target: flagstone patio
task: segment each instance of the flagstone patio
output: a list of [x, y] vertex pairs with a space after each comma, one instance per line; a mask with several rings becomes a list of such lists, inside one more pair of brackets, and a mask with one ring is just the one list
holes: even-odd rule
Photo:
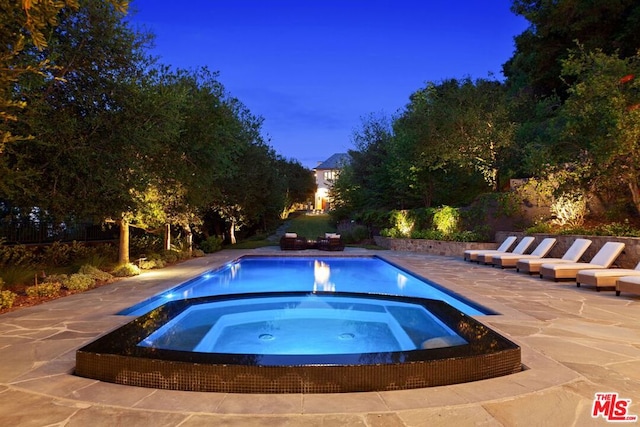
[[[2, 425], [29, 426], [113, 426], [117, 425], [154, 426], [246, 425], [333, 426], [455, 426], [478, 425], [501, 426], [534, 425], [583, 426], [608, 424], [604, 417], [592, 418], [591, 413], [595, 392], [617, 392], [620, 399], [630, 399], [629, 415], [640, 415], [640, 296], [627, 294], [616, 297], [614, 292], [597, 292], [592, 287], [576, 287], [575, 282], [556, 283], [506, 270], [464, 262], [461, 257], [443, 257], [404, 252], [350, 249], [338, 254], [375, 254], [496, 311], [499, 315], [476, 318], [521, 346], [524, 370], [518, 374], [471, 383], [412, 390], [339, 394], [241, 394], [207, 393], [160, 390], [117, 385], [74, 376], [75, 351], [85, 344], [127, 322], [131, 318], [115, 315], [118, 311], [198, 274], [219, 266], [244, 254], [282, 254], [277, 247], [246, 251], [227, 250], [161, 270], [153, 271], [84, 293], [0, 315], [0, 419]], [[327, 256], [327, 252], [307, 251], [303, 255]]]

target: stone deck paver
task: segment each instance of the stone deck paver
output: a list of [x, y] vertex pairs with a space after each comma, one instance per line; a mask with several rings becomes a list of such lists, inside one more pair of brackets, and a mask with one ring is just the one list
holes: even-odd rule
[[557, 283], [505, 270], [463, 262], [462, 258], [432, 256], [414, 253], [349, 249], [343, 253], [308, 251], [286, 255], [324, 255], [375, 254], [501, 313], [494, 316], [478, 316], [479, 320], [521, 345], [525, 370], [517, 374], [478, 382], [422, 389], [368, 393], [255, 395], [174, 391], [121, 386], [74, 376], [75, 351], [83, 345], [129, 321], [129, 317], [115, 315], [118, 311], [198, 274], [217, 267], [246, 254], [284, 254], [275, 247], [249, 251], [227, 250], [161, 270], [153, 271], [84, 293], [0, 315], [0, 426], [192, 426], [213, 425], [236, 426], [461, 426], [474, 425], [497, 426], [584, 426], [609, 424], [602, 418], [592, 419], [591, 409], [595, 392], [617, 392], [621, 398], [631, 399], [630, 414], [640, 415], [640, 296], [598, 292], [588, 287], [577, 288], [574, 282]]

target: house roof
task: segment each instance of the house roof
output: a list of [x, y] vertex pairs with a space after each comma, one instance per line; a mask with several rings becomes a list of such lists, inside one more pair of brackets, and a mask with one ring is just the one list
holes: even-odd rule
[[326, 160], [314, 168], [317, 170], [322, 170], [341, 169], [347, 164], [349, 164], [351, 160], [349, 154], [345, 153], [335, 153]]

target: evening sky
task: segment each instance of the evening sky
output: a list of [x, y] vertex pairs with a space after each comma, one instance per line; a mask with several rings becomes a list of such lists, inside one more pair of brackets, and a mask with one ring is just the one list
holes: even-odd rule
[[430, 81], [438, 82], [448, 78], [488, 78], [503, 79], [502, 66], [514, 53], [513, 37], [523, 32], [529, 23], [510, 11], [511, 0], [394, 0], [195, 0], [184, 2], [161, 0], [132, 0], [130, 19], [156, 35], [155, 46], [150, 53], [159, 57], [161, 63], [178, 68], [193, 69], [203, 66], [219, 73], [219, 81], [255, 115], [264, 118], [263, 135], [279, 155], [299, 161], [310, 168], [335, 153], [353, 149], [352, 134], [370, 114], [393, 116], [408, 103], [410, 95]]

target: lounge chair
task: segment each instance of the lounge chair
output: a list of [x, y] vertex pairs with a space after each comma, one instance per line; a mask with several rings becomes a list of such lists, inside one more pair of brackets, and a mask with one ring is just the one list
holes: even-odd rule
[[545, 263], [570, 263], [577, 262], [591, 244], [591, 240], [578, 238], [573, 243], [561, 258], [542, 258], [520, 259], [517, 261], [516, 266], [517, 271], [530, 274], [535, 274], [539, 273], [541, 265]]
[[285, 233], [280, 240], [280, 246], [281, 250], [302, 250], [306, 249], [306, 238], [298, 236], [296, 233]]
[[520, 254], [512, 253], [499, 254], [492, 257], [494, 266], [498, 266], [502, 268], [515, 268], [519, 259], [535, 259], [544, 258], [551, 250], [555, 245], [557, 240], [554, 238], [544, 238], [530, 254]]
[[607, 242], [602, 246], [589, 263], [574, 263], [542, 264], [540, 268], [540, 278], [549, 278], [557, 281], [561, 279], [576, 279], [577, 274], [580, 270], [591, 269], [605, 269], [609, 268], [624, 249], [625, 244], [620, 242]]
[[586, 285], [591, 285], [595, 286], [597, 291], [599, 291], [603, 288], [615, 288], [617, 280], [622, 277], [636, 276], [640, 277], [640, 262], [632, 269], [615, 268], [580, 270], [576, 277], [577, 286]]
[[477, 261], [478, 254], [490, 253], [492, 252], [497, 253], [495, 252], [503, 253], [508, 251], [508, 250], [513, 244], [517, 240], [516, 236], [508, 236], [501, 244], [496, 250], [480, 249], [464, 250], [464, 261]]
[[478, 262], [486, 265], [489, 264], [493, 264], [493, 257], [497, 255], [507, 254], [506, 253], [523, 255], [533, 242], [535, 238], [531, 236], [525, 236], [521, 240], [511, 252], [506, 251], [504, 252], [495, 252], [478, 254], [477, 258]]
[[640, 276], [626, 276], [618, 278], [616, 282], [616, 295], [619, 296], [622, 291], [638, 294], [640, 294]]

